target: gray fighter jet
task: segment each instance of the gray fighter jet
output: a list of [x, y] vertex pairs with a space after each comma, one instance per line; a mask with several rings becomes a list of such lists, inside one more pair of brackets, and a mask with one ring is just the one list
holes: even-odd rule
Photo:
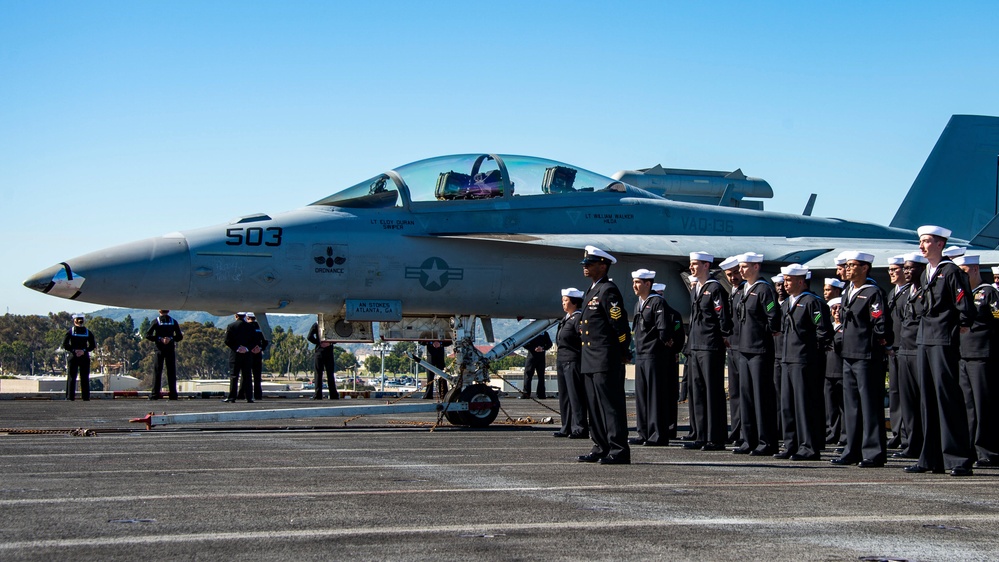
[[[498, 347], [501, 354], [550, 326], [560, 314], [560, 288], [585, 285], [579, 264], [585, 244], [594, 244], [620, 258], [610, 273], [622, 280], [638, 267], [653, 269], [667, 286], [666, 298], [680, 310], [687, 308], [688, 289], [682, 278], [691, 251], [708, 251], [720, 258], [748, 251], [763, 252], [769, 269], [796, 262], [829, 271], [838, 252], [849, 249], [874, 253], [879, 266], [889, 256], [917, 250], [917, 226], [934, 223], [955, 230], [952, 242], [982, 250], [984, 263], [999, 263], [999, 194], [995, 177], [999, 138], [999, 117], [953, 116], [890, 226], [765, 211], [752, 197], [769, 197], [767, 183], [737, 172], [721, 173], [653, 168], [607, 177], [573, 165], [533, 157], [469, 153], [418, 161], [378, 175], [292, 212], [244, 216], [219, 225], [133, 242], [70, 259], [34, 275], [23, 285], [62, 298], [124, 307], [203, 310], [221, 314], [237, 310], [319, 314], [329, 339], [371, 341], [371, 322], [379, 322], [382, 339], [469, 338], [476, 318], [543, 318]], [[484, 381], [485, 358], [468, 345], [458, 345], [460, 385]]]

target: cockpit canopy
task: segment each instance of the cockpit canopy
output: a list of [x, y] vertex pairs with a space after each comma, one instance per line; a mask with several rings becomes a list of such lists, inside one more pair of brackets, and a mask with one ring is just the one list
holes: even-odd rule
[[507, 199], [519, 196], [581, 193], [599, 191], [641, 191], [608, 177], [552, 160], [527, 156], [483, 154], [465, 154], [431, 158], [408, 164], [365, 181], [311, 204], [349, 208], [376, 208], [408, 206], [409, 202], [451, 201], [493, 199]]

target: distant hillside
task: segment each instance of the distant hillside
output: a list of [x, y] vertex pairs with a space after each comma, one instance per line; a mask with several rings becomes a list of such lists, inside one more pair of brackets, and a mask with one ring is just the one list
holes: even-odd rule
[[[307, 335], [312, 325], [316, 320], [315, 315], [268, 314], [267, 318], [272, 329], [280, 325], [285, 330], [303, 336]], [[144, 318], [154, 319], [158, 314], [158, 310], [150, 310], [119, 308], [104, 308], [89, 314], [103, 317], [116, 321], [122, 321], [126, 316], [131, 315], [136, 326], [140, 325]], [[216, 316], [202, 311], [171, 311], [171, 315], [180, 322], [195, 322], [200, 323], [211, 322], [216, 326], [221, 328], [227, 325], [233, 320], [232, 316]], [[528, 324], [527, 320], [519, 321], [512, 319], [492, 319], [495, 337], [498, 342], [511, 335]], [[477, 324], [476, 343], [486, 343], [485, 336], [480, 325]], [[368, 347], [367, 344], [350, 344], [342, 346], [352, 351]], [[374, 331], [377, 336], [377, 323]], [[554, 332], [551, 328], [552, 335], [554, 340]]]

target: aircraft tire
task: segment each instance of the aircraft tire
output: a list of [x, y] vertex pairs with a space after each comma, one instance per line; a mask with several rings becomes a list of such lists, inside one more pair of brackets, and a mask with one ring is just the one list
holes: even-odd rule
[[[453, 425], [458, 426], [462, 426], [466, 424], [461, 412], [449, 410], [445, 410], [444, 415], [446, 420]], [[445, 405], [459, 401], [461, 390], [458, 386], [451, 388], [444, 396], [442, 401]]]
[[460, 400], [469, 404], [469, 411], [459, 412], [463, 425], [480, 428], [489, 426], [496, 418], [499, 412], [500, 401], [497, 392], [491, 387], [484, 384], [472, 384], [461, 390]]

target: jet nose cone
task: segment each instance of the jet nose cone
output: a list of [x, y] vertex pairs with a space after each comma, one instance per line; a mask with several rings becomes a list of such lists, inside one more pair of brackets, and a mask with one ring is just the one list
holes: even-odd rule
[[178, 235], [169, 235], [164, 237], [148, 239], [110, 248], [75, 258], [37, 273], [23, 283], [26, 287], [54, 296], [99, 304], [125, 307], [182, 309], [190, 289], [190, 255], [186, 238]]
[[59, 265], [47, 268], [33, 275], [23, 282], [23, 286], [43, 293], [47, 293], [54, 287], [54, 278], [56, 274], [63, 270], [64, 265]]

